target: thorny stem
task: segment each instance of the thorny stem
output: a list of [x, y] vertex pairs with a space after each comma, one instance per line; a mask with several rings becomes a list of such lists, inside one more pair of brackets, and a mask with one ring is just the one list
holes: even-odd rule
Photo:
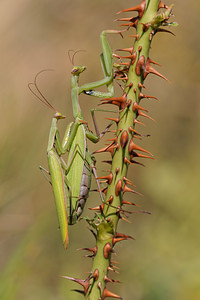
[[[105, 202], [109, 205], [99, 205], [100, 214], [97, 222], [91, 222], [91, 224], [96, 231], [96, 246], [92, 249], [86, 249], [92, 252], [93, 264], [91, 274], [83, 283], [77, 280], [84, 288], [85, 299], [92, 300], [103, 300], [108, 297], [123, 299], [123, 298], [107, 290], [106, 282], [116, 282], [108, 278], [108, 272], [116, 270], [111, 261], [111, 256], [115, 243], [132, 237], [126, 235], [117, 233], [117, 227], [119, 219], [123, 217], [123, 204], [129, 204], [124, 199], [125, 192], [138, 193], [132, 189], [131, 181], [126, 178], [129, 165], [135, 163], [135, 158], [145, 157], [152, 158], [151, 153], [142, 148], [137, 145], [138, 132], [135, 131], [135, 125], [140, 122], [137, 117], [149, 117], [139, 103], [142, 98], [151, 98], [151, 96], [145, 97], [142, 91], [143, 82], [149, 73], [153, 73], [165, 79], [167, 79], [155, 70], [150, 64], [152, 62], [149, 57], [149, 52], [152, 39], [155, 34], [161, 25], [166, 25], [171, 13], [171, 7], [166, 6], [158, 0], [143, 0], [140, 5], [132, 9], [132, 11], [138, 11], [138, 18], [129, 21], [130, 27], [136, 27], [136, 38], [133, 46], [133, 50], [130, 54], [129, 58], [130, 64], [128, 70], [125, 74], [129, 73], [124, 81], [125, 85], [123, 95], [119, 97], [105, 99], [101, 100], [103, 104], [113, 104], [119, 106], [119, 116], [118, 121], [116, 118], [117, 130], [116, 139], [107, 147], [96, 152], [110, 152], [113, 160], [109, 162], [111, 165], [111, 172], [105, 179], [108, 183]], [[161, 12], [159, 8], [165, 8]]]

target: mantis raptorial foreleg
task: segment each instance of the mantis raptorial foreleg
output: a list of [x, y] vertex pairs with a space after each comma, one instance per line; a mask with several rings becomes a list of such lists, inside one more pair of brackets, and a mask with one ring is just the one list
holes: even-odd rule
[[[85, 93], [92, 96], [97, 97], [109, 98], [113, 96], [114, 92], [113, 82], [114, 78], [113, 71], [113, 57], [111, 49], [109, 44], [106, 38], [106, 34], [109, 33], [117, 33], [121, 34], [121, 32], [120, 31], [112, 30], [104, 30], [100, 35], [100, 39], [102, 48], [102, 52], [100, 56], [100, 59], [102, 68], [104, 75], [104, 79], [94, 82], [85, 84], [79, 87], [78, 88], [78, 94]], [[102, 92], [94, 90], [95, 89], [103, 85], [107, 85], [108, 92]]]

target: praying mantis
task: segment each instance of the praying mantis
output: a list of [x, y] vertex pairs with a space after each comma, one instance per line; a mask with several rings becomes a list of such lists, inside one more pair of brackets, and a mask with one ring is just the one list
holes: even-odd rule
[[[100, 185], [98, 181], [95, 166], [95, 158], [89, 151], [87, 145], [87, 138], [95, 144], [106, 133], [112, 124], [111, 122], [100, 135], [98, 130], [94, 116], [94, 110], [91, 111], [96, 131], [96, 135], [89, 130], [87, 124], [83, 119], [82, 113], [80, 108], [78, 96], [83, 93], [97, 97], [111, 97], [113, 94], [113, 69], [112, 53], [104, 33], [116, 31], [103, 31], [101, 35], [102, 53], [100, 57], [105, 78], [99, 81], [83, 85], [79, 87], [79, 75], [87, 68], [84, 66], [77, 66], [72, 68], [71, 92], [74, 120], [67, 127], [62, 141], [61, 141], [57, 125], [57, 121], [67, 118], [56, 110], [43, 95], [40, 91], [37, 84], [37, 78], [41, 71], [37, 74], [33, 83], [29, 84], [30, 89], [44, 104], [55, 112], [51, 125], [48, 142], [47, 151], [47, 155], [49, 168], [50, 182], [52, 186], [55, 201], [62, 241], [65, 249], [68, 247], [68, 225], [74, 225], [81, 215], [90, 190], [92, 171], [95, 176], [102, 201], [104, 201], [101, 191]], [[107, 85], [108, 93], [92, 90], [103, 85]], [[67, 162], [61, 157], [68, 151]], [[33, 85], [37, 93], [34, 92], [30, 85]]]

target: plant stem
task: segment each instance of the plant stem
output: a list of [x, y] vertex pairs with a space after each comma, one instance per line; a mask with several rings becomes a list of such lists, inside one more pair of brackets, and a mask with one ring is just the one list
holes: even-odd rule
[[[142, 94], [143, 82], [149, 73], [153, 73], [163, 78], [165, 78], [149, 64], [153, 62], [149, 58], [149, 52], [152, 39], [155, 34], [161, 25], [166, 25], [171, 13], [171, 7], [168, 8], [157, 0], [143, 0], [140, 5], [131, 10], [138, 10], [138, 17], [129, 20], [130, 27], [136, 27], [135, 41], [131, 50], [121, 49], [123, 51], [129, 51], [130, 53], [126, 59], [128, 58], [130, 62], [128, 69], [124, 68], [124, 74], [128, 77], [122, 80], [125, 84], [123, 94], [121, 97], [108, 98], [103, 100], [103, 104], [113, 104], [119, 106], [119, 116], [116, 120], [117, 129], [116, 135], [111, 144], [98, 152], [110, 152], [112, 159], [109, 163], [111, 166], [110, 174], [104, 178], [108, 184], [106, 194], [105, 203], [99, 206], [100, 213], [96, 219], [89, 224], [96, 229], [96, 246], [92, 249], [87, 249], [92, 252], [93, 264], [91, 274], [83, 284], [85, 299], [96, 300], [103, 299], [110, 297], [124, 299], [107, 290], [106, 285], [107, 282], [116, 282], [108, 277], [108, 271], [117, 271], [111, 260], [111, 255], [115, 244], [120, 241], [132, 238], [124, 234], [117, 233], [117, 227], [119, 219], [123, 219], [123, 215], [126, 211], [121, 207], [125, 204], [129, 204], [134, 206], [134, 204], [124, 200], [124, 193], [129, 192], [135, 194], [139, 194], [133, 190], [131, 181], [126, 178], [129, 165], [136, 163], [135, 158], [152, 158], [151, 153], [137, 145], [137, 138], [141, 136], [135, 129], [135, 125], [142, 123], [136, 118], [143, 117], [151, 118], [145, 113], [145, 109], [139, 105], [142, 98], [156, 98]], [[165, 8], [164, 12], [158, 13], [159, 8]], [[121, 59], [126, 58], [121, 55]]]

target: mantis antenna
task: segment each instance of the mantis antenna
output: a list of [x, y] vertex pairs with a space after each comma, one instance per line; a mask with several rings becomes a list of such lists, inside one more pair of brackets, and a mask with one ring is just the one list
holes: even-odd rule
[[[28, 84], [28, 87], [31, 92], [44, 104], [48, 107], [56, 112], [57, 112], [56, 110], [51, 104], [45, 97], [42, 93], [38, 87], [37, 80], [38, 76], [42, 73], [48, 71], [55, 71], [52, 69], [44, 69], [37, 73], [35, 77], [34, 82]], [[32, 87], [33, 86], [35, 88], [38, 93], [38, 94], [36, 93]]]
[[[86, 52], [86, 50], [81, 49], [76, 51], [74, 50], [69, 50], [68, 52], [68, 56], [70, 61], [73, 66], [74, 66], [74, 59], [75, 55], [79, 52]], [[73, 54], [71, 57], [70, 53], [73, 52]]]

